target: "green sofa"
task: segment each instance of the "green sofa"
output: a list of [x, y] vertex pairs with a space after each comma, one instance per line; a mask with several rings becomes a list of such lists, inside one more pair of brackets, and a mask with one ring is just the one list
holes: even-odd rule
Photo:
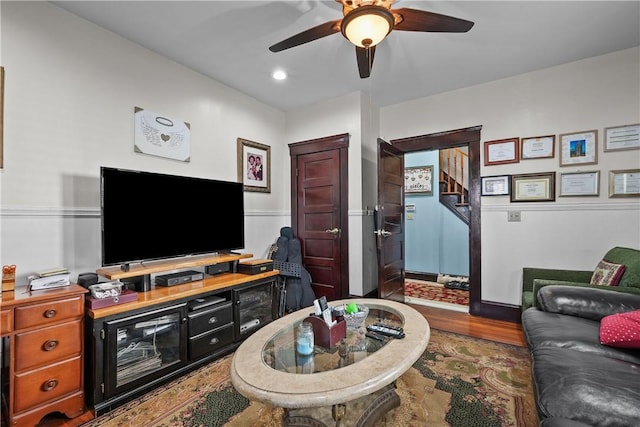
[[[541, 287], [549, 285], [568, 285], [595, 288], [603, 287], [589, 284], [594, 271], [554, 269], [523, 267], [522, 311], [537, 305], [536, 295]], [[617, 286], [607, 286], [607, 289], [636, 294], [640, 294], [640, 250], [621, 247], [614, 247], [605, 254], [603, 259], [612, 263], [625, 265], [625, 271]]]

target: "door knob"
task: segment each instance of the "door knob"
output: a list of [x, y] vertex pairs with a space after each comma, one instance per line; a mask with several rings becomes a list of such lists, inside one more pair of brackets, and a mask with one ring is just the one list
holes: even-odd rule
[[338, 234], [340, 233], [340, 229], [334, 227], [333, 229], [329, 229], [325, 230], [326, 233], [330, 233], [336, 235], [334, 234]]
[[379, 236], [386, 237], [388, 237], [392, 235], [392, 233], [383, 229], [384, 230], [375, 230], [374, 233], [375, 234]]

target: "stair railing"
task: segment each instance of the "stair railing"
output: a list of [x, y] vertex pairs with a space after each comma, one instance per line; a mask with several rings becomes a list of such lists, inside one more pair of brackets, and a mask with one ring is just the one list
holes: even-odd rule
[[460, 199], [459, 203], [463, 204], [466, 203], [465, 198], [465, 184], [467, 178], [465, 175], [465, 166], [468, 165], [468, 153], [458, 148], [447, 148], [439, 151], [440, 171], [440, 181], [445, 183], [445, 193], [456, 193], [460, 194]]

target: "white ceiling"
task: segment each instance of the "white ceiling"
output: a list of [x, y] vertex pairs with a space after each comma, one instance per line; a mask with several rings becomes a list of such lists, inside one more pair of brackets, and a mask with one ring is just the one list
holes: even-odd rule
[[[303, 106], [356, 91], [368, 93], [375, 105], [384, 106], [549, 67], [640, 45], [640, 1], [397, 1], [391, 8], [410, 8], [426, 10], [472, 21], [476, 24], [469, 32], [459, 34], [394, 31], [377, 47], [371, 78], [359, 79], [354, 47], [339, 33], [277, 53], [269, 52], [268, 47], [290, 36], [327, 21], [342, 18], [341, 5], [334, 1], [303, 0], [293, 1], [237, 1], [57, 1], [53, 3], [119, 35], [283, 111], [290, 111]], [[283, 82], [273, 81], [270, 75], [277, 67], [287, 71], [289, 79]]]

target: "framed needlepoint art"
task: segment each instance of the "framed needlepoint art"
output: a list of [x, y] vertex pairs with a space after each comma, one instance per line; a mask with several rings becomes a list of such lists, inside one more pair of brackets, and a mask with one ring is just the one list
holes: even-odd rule
[[405, 168], [405, 194], [411, 194], [418, 193], [420, 194], [429, 195], [433, 194], [433, 165], [428, 166], [408, 167]]

